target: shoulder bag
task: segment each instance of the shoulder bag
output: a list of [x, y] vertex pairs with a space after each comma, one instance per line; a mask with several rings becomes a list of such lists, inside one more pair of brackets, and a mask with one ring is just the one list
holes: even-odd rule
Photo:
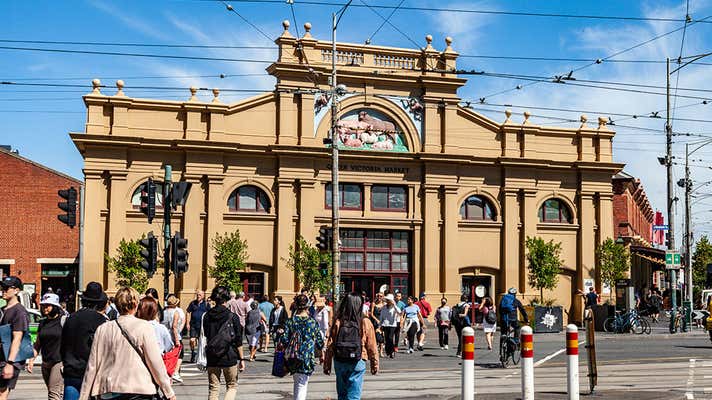
[[167, 397], [160, 390], [159, 386], [156, 382], [153, 376], [149, 367], [144, 359], [143, 354], [133, 342], [121, 325], [119, 324], [118, 320], [114, 320], [119, 328], [122, 334], [127, 341], [135, 351], [138, 355], [148, 372], [152, 382], [156, 388], [156, 392], [153, 396], [153, 400], [167, 400]]

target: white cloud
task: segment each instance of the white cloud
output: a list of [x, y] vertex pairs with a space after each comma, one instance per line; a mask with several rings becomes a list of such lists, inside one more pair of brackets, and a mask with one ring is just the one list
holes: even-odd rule
[[[490, 15], [483, 15], [468, 13], [440, 11], [442, 12], [427, 13], [437, 31], [437, 32], [445, 36], [451, 36], [453, 39], [453, 48], [460, 53], [467, 53], [473, 51], [477, 42], [482, 36], [482, 32], [484, 27], [494, 22], [495, 18]], [[442, 5], [442, 8], [455, 9], [467, 9], [472, 8], [477, 9], [496, 10], [496, 7], [491, 3], [487, 1], [470, 1], [466, 2], [456, 2]], [[433, 46], [439, 49], [442, 45], [441, 42]]]
[[108, 2], [100, 1], [90, 1], [89, 4], [98, 9], [108, 14], [122, 22], [125, 25], [130, 28], [147, 36], [158, 39], [166, 40], [170, 38], [163, 32], [156, 28], [148, 22], [144, 21], [133, 15], [128, 15], [121, 9], [115, 7]]

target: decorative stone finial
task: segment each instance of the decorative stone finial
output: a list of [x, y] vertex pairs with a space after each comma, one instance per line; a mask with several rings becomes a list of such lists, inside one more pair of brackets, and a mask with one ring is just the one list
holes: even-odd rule
[[304, 23], [305, 34], [304, 34], [303, 38], [311, 38], [312, 36], [310, 32], [312, 26], [310, 22], [305, 22], [307, 23]]
[[604, 117], [598, 117], [598, 128], [601, 129], [605, 129], [605, 128], [607, 124], [607, 119]]
[[504, 113], [505, 113], [506, 118], [504, 122], [504, 124], [510, 123], [511, 122], [510, 118], [512, 114], [512, 111], [509, 109], [505, 109]]
[[217, 88], [211, 89], [214, 96], [214, 99], [211, 101], [214, 103], [220, 103], [220, 101], [218, 97], [220, 92], [221, 91]]
[[124, 85], [125, 85], [123, 80], [117, 80], [116, 83], [117, 91], [116, 96], [125, 96], [124, 92], [123, 91]]
[[96, 78], [92, 80], [92, 88], [93, 86], [92, 94], [101, 94], [100, 90], [101, 84], [101, 83], [100, 79]]
[[429, 34], [425, 36], [426, 44], [425, 50], [433, 50], [433, 48], [431, 44], [433, 39], [432, 35]]
[[196, 94], [198, 90], [195, 86], [191, 86], [189, 89], [191, 94], [189, 101], [197, 101], [197, 99]]
[[587, 120], [587, 116], [584, 114], [583, 113], [580, 117], [581, 124], [580, 128], [584, 128], [586, 125]]
[[530, 122], [528, 121], [531, 115], [532, 114], [528, 111], [523, 112], [524, 118], [523, 124], [526, 124]]
[[282, 37], [292, 37], [291, 33], [289, 31], [290, 24], [289, 20], [284, 20], [282, 23], [284, 30], [281, 36]]
[[451, 45], [453, 41], [452, 37], [448, 36], [445, 39], [446, 47], [445, 51], [451, 51], [453, 50], [451, 46]]

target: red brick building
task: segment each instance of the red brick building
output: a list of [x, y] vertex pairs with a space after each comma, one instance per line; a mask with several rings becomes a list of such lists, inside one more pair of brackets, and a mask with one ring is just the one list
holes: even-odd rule
[[72, 229], [58, 220], [57, 216], [61, 213], [57, 203], [62, 200], [58, 195], [58, 190], [67, 189], [72, 186], [79, 192], [81, 181], [27, 159], [0, 146], [0, 190], [3, 194], [3, 203], [0, 209], [0, 268], [3, 274], [15, 275], [21, 278], [28, 292], [44, 293], [50, 287], [64, 299], [72, 303], [71, 298], [77, 289], [79, 244], [79, 209], [77, 209], [77, 225]]
[[661, 287], [661, 270], [664, 270], [664, 251], [653, 247], [653, 228], [655, 213], [650, 203], [640, 180], [622, 171], [613, 177], [613, 204], [614, 234], [616, 239], [623, 242], [631, 250], [631, 279], [638, 290], [655, 286]]

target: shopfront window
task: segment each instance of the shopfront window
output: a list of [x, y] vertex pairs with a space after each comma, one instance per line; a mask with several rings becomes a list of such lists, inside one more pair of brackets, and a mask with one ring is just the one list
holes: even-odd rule
[[390, 271], [407, 272], [409, 268], [410, 244], [410, 237], [409, 232], [399, 231], [363, 230], [346, 229], [341, 231], [341, 239], [342, 243], [340, 265], [342, 271], [360, 272], [383, 271]]
[[547, 199], [540, 208], [538, 213], [539, 221], [545, 223], [565, 223], [572, 224], [572, 215], [571, 211], [568, 207], [561, 199]]
[[251, 212], [270, 213], [270, 204], [269, 199], [266, 193], [258, 187], [251, 185], [244, 185], [233, 191], [228, 200], [228, 206], [230, 211], [240, 211]]
[[481, 196], [474, 195], [467, 198], [461, 205], [460, 212], [462, 219], [469, 220], [475, 220], [496, 221], [496, 214], [494, 206], [485, 198]]
[[[339, 201], [340, 205], [339, 209], [346, 210], [363, 210], [363, 192], [362, 185], [345, 183], [343, 184], [339, 184]], [[325, 200], [326, 208], [332, 208], [332, 189], [331, 184], [326, 184], [326, 198]]]
[[398, 186], [374, 185], [371, 190], [371, 209], [379, 211], [405, 211], [407, 204], [407, 196], [406, 187]]

